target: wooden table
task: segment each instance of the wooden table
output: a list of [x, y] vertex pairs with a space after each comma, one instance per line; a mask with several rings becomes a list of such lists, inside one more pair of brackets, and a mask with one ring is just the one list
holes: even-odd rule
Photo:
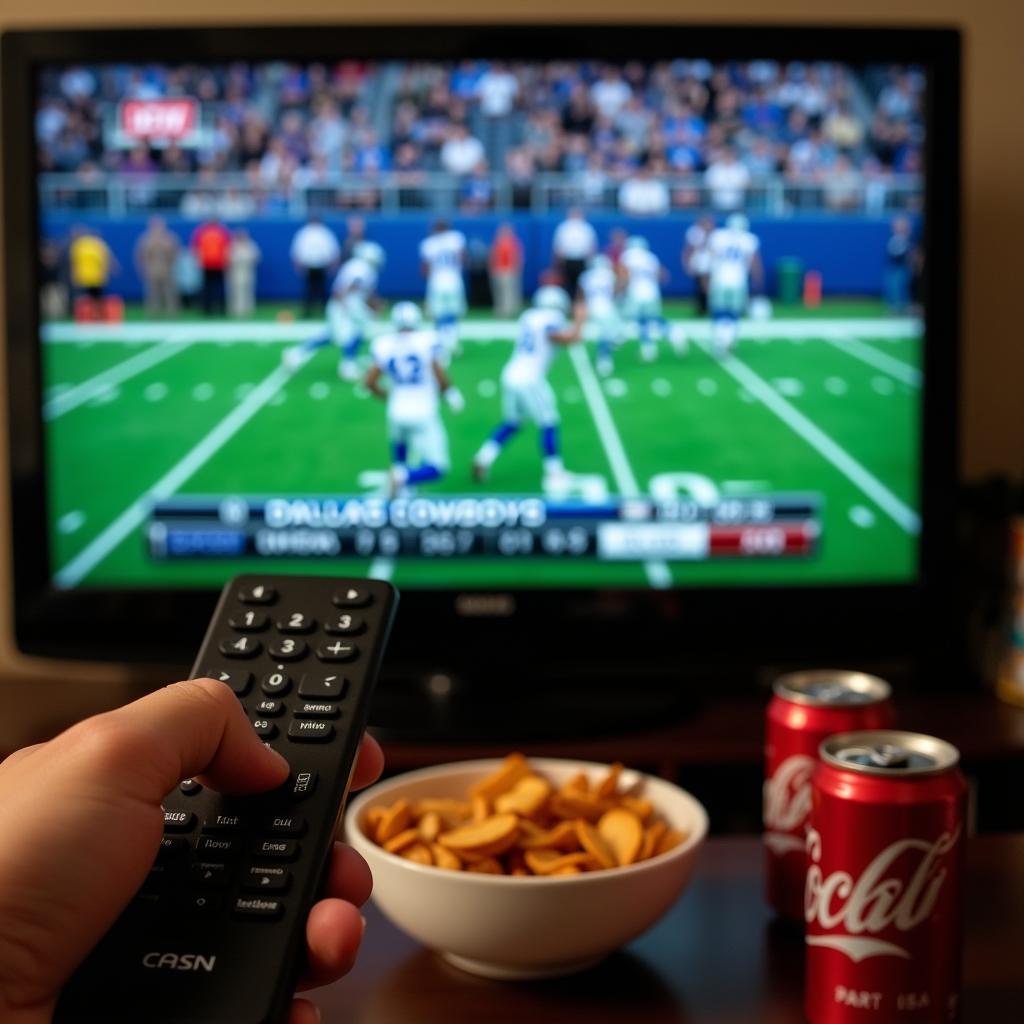
[[[758, 838], [710, 839], [690, 887], [666, 917], [648, 933], [586, 974], [551, 981], [506, 983], [483, 980], [453, 969], [390, 925], [371, 904], [367, 908], [368, 927], [358, 965], [343, 982], [313, 994], [327, 1024], [560, 1024], [570, 1021], [609, 1024], [802, 1024], [802, 935], [772, 920], [761, 900], [761, 846]], [[970, 845], [963, 1024], [1004, 1024], [1024, 1020], [1024, 969], [1020, 954], [1024, 932], [1024, 834], [978, 838]]]

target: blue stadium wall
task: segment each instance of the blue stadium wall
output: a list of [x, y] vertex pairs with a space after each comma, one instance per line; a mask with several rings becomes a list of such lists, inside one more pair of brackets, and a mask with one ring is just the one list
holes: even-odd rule
[[[825, 295], [878, 296], [882, 291], [886, 248], [891, 222], [889, 218], [823, 214], [784, 218], [752, 218], [751, 227], [761, 240], [769, 296], [776, 293], [776, 269], [781, 261], [796, 258], [806, 269], [820, 272]], [[383, 245], [388, 262], [381, 276], [380, 291], [385, 297], [418, 296], [423, 292], [417, 249], [432, 223], [431, 215], [367, 216], [367, 236]], [[133, 247], [146, 225], [146, 216], [117, 218], [59, 211], [43, 214], [43, 231], [46, 238], [65, 239], [73, 225], [89, 225], [102, 234], [122, 267], [120, 273], [110, 281], [110, 289], [130, 300], [141, 297], [141, 285], [133, 263]], [[524, 247], [524, 285], [532, 291], [541, 273], [550, 266], [552, 236], [562, 216], [518, 214], [510, 217], [484, 216], [450, 218], [453, 226], [463, 231], [469, 240], [489, 245], [499, 224], [512, 223]], [[300, 220], [282, 218], [252, 221], [245, 224], [262, 252], [256, 294], [266, 300], [287, 300], [299, 297], [301, 282], [290, 262], [289, 247]], [[596, 214], [590, 218], [603, 245], [615, 227], [644, 235], [671, 275], [664, 287], [665, 295], [692, 295], [692, 281], [682, 273], [680, 258], [685, 232], [694, 219], [689, 216], [674, 216], [654, 221]], [[198, 222], [173, 216], [166, 218], [170, 227], [186, 242]], [[345, 233], [344, 217], [325, 220], [342, 239]]]

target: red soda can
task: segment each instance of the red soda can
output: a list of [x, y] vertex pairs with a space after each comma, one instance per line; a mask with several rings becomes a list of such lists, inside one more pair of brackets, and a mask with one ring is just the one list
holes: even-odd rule
[[812, 807], [807, 837], [805, 1013], [811, 1024], [945, 1024], [957, 1019], [960, 980], [966, 808], [966, 784], [958, 766], [958, 750], [942, 740], [909, 732], [887, 730], [834, 735], [823, 742], [812, 786]]
[[778, 913], [798, 921], [804, 921], [804, 888], [806, 869], [806, 824], [811, 804], [810, 781], [817, 762], [819, 746], [825, 738], [835, 733], [893, 727], [895, 720], [889, 684], [876, 676], [845, 670], [814, 670], [786, 674], [775, 680], [773, 697], [767, 708], [763, 815], [766, 868], [766, 900]]

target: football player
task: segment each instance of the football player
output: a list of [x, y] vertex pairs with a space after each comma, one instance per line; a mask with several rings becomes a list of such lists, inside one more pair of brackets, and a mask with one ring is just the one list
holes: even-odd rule
[[657, 339], [666, 336], [667, 324], [662, 312], [661, 282], [667, 279], [668, 274], [656, 255], [650, 251], [649, 243], [641, 235], [628, 237], [620, 262], [620, 279], [625, 288], [625, 313], [628, 318], [637, 322], [640, 334], [641, 356], [647, 362], [654, 361], [657, 353]]
[[354, 248], [351, 258], [342, 265], [333, 282], [331, 296], [327, 304], [328, 329], [324, 334], [286, 350], [283, 357], [286, 365], [294, 369], [303, 365], [316, 350], [332, 342], [343, 350], [337, 373], [343, 380], [356, 381], [359, 375], [356, 359], [364, 339], [374, 319], [374, 304], [379, 272], [385, 263], [385, 252], [378, 243], [361, 240]]
[[610, 258], [605, 255], [594, 255], [589, 261], [586, 269], [579, 279], [579, 301], [585, 305], [587, 322], [592, 328], [597, 338], [597, 350], [596, 367], [599, 375], [608, 376], [613, 372], [613, 351], [621, 343], [624, 333], [624, 324], [616, 303], [617, 278]]
[[733, 349], [738, 331], [739, 318], [746, 313], [751, 282], [759, 290], [763, 282], [763, 269], [759, 252], [760, 242], [750, 230], [746, 215], [734, 213], [727, 218], [725, 226], [712, 232], [708, 243], [710, 256], [709, 291], [709, 309], [712, 320], [712, 337], [714, 353], [720, 358], [727, 356]]
[[510, 439], [518, 433], [525, 419], [533, 420], [540, 432], [545, 482], [554, 482], [567, 476], [560, 454], [558, 434], [559, 417], [556, 399], [547, 377], [558, 347], [573, 344], [581, 338], [585, 313], [582, 305], [578, 306], [574, 320], [567, 319], [572, 303], [567, 293], [559, 287], [543, 286], [535, 293], [531, 307], [520, 315], [517, 327], [517, 337], [512, 356], [501, 373], [503, 420], [473, 458], [472, 471], [476, 482], [484, 482], [490, 469]]
[[434, 323], [447, 358], [453, 356], [458, 343], [458, 322], [466, 313], [466, 297], [463, 273], [466, 245], [466, 239], [462, 232], [451, 229], [447, 221], [439, 220], [432, 227], [431, 234], [420, 243], [421, 271], [427, 280], [426, 297], [427, 310]]
[[[387, 423], [392, 462], [389, 474], [389, 496], [395, 497], [404, 487], [441, 479], [449, 467], [448, 438], [440, 415], [438, 396], [442, 394], [452, 411], [460, 412], [465, 404], [461, 394], [451, 383], [440, 361], [440, 350], [436, 331], [422, 328], [422, 317], [418, 306], [411, 302], [399, 302], [392, 308], [391, 319], [393, 332], [378, 336], [371, 345], [372, 363], [365, 377], [365, 386], [375, 396], [387, 402]], [[391, 383], [387, 390], [381, 383], [384, 377]]]

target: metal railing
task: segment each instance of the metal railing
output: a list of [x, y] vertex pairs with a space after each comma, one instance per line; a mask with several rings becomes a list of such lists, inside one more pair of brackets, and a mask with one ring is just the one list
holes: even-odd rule
[[[586, 173], [545, 173], [518, 180], [501, 173], [461, 178], [446, 173], [389, 171], [376, 174], [338, 173], [315, 179], [300, 174], [286, 185], [257, 181], [245, 174], [222, 173], [216, 176], [171, 174], [136, 175], [121, 173], [43, 173], [38, 180], [42, 209], [76, 211], [120, 217], [150, 213], [177, 214], [192, 218], [216, 216], [229, 221], [285, 217], [292, 218], [343, 211], [378, 211], [382, 213], [432, 212], [542, 213], [580, 204], [592, 211], [636, 212], [623, 205], [622, 182]], [[646, 211], [653, 216], [675, 211], [706, 209], [723, 213], [740, 208], [749, 213], [779, 216], [816, 212], [881, 215], [921, 209], [924, 185], [916, 174], [867, 178], [856, 174], [842, 178], [808, 181], [777, 175], [756, 177], [744, 188], [711, 187], [700, 175], [670, 175], [656, 179], [665, 186], [667, 206], [654, 205]]]

